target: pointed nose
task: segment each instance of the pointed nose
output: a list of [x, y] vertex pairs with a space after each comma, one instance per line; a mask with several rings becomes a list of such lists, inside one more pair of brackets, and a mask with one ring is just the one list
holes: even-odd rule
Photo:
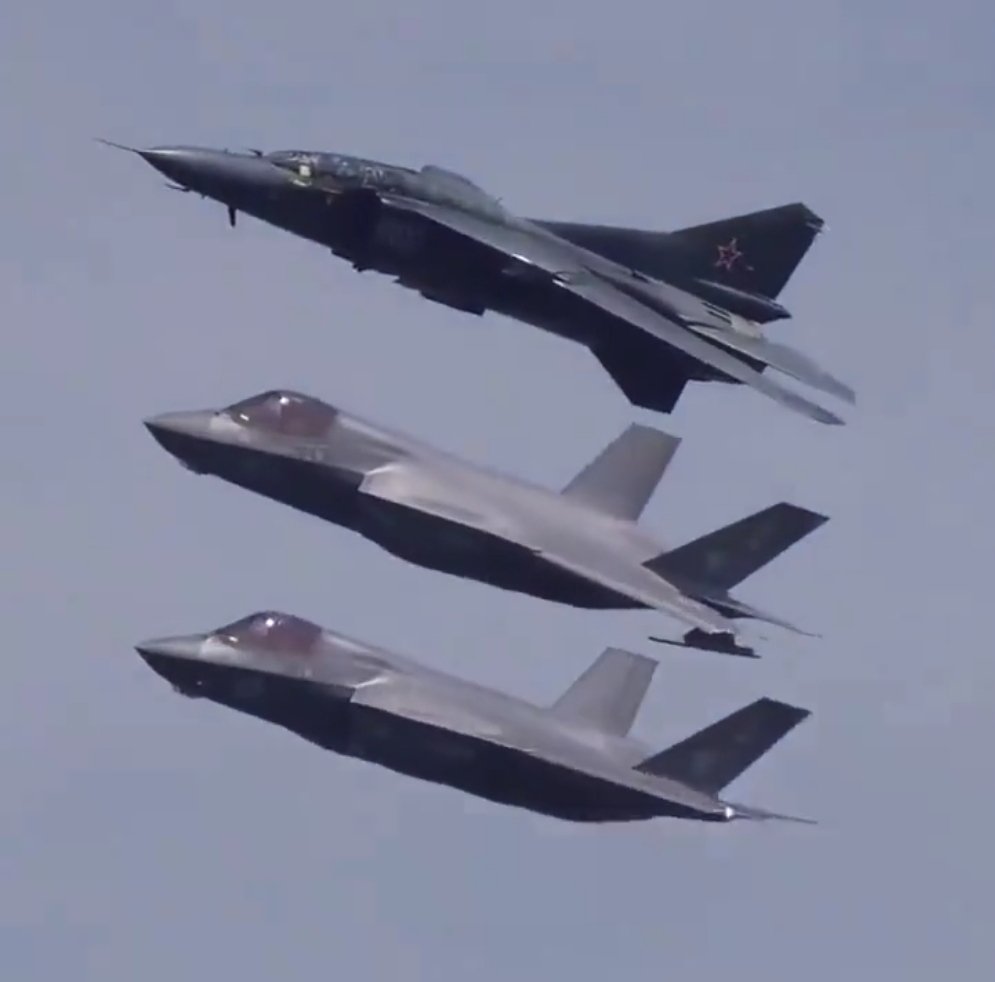
[[234, 205], [248, 207], [260, 201], [260, 194], [264, 201], [274, 191], [286, 185], [287, 173], [256, 154], [237, 153], [225, 150], [183, 146], [161, 146], [134, 151], [169, 180], [180, 186], [214, 199]]
[[197, 660], [202, 652], [204, 639], [201, 635], [183, 635], [157, 638], [140, 642], [134, 648], [142, 658], [150, 663], [154, 661]]
[[214, 414], [208, 411], [179, 411], [160, 414], [143, 420], [143, 424], [157, 441], [161, 443], [171, 437], [203, 437], [207, 435], [210, 428], [210, 424]]
[[209, 411], [190, 411], [165, 413], [144, 420], [143, 424], [159, 445], [176, 459], [185, 467], [196, 473], [203, 473], [208, 464], [212, 430], [211, 424], [214, 414]]
[[200, 635], [191, 635], [158, 638], [140, 642], [135, 649], [151, 670], [182, 694], [190, 696], [202, 695], [203, 667], [200, 656], [203, 649], [204, 637]]
[[136, 151], [144, 160], [169, 179], [184, 186], [199, 189], [207, 182], [227, 176], [227, 172], [231, 170], [233, 158], [237, 157], [222, 151], [205, 148], [177, 146], [163, 146]]

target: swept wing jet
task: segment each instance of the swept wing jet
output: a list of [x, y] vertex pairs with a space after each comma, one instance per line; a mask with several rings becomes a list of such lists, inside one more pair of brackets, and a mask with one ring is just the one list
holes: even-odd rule
[[797, 351], [764, 336], [761, 324], [791, 316], [775, 298], [822, 226], [822, 220], [801, 203], [667, 233], [531, 219], [515, 215], [469, 179], [432, 164], [416, 169], [340, 154], [296, 150], [240, 153], [190, 147], [162, 147], [135, 151], [182, 189], [225, 203], [232, 226], [239, 211], [326, 246], [361, 270], [374, 269], [434, 301], [479, 315], [491, 309], [589, 347], [634, 405], [670, 413], [689, 380], [746, 384], [790, 408], [826, 424], [841, 424], [842, 419], [770, 377], [769, 367], [853, 404], [854, 391]]
[[782, 502], [677, 548], [665, 548], [636, 523], [680, 442], [677, 438], [643, 425], [632, 424], [558, 492], [485, 469], [304, 394], [288, 390], [270, 390], [216, 410], [170, 412], [144, 421], [160, 445], [194, 472], [209, 474], [355, 531], [408, 562], [557, 602], [590, 609], [657, 609], [693, 626], [686, 645], [754, 656], [752, 648], [735, 643], [735, 618], [753, 618], [800, 630], [733, 597], [729, 590], [827, 520], [825, 516]]
[[773, 818], [807, 821], [725, 801], [722, 791], [810, 713], [805, 710], [764, 697], [668, 748], [655, 752], [628, 735], [657, 663], [643, 655], [608, 648], [551, 706], [539, 706], [432, 669], [410, 659], [327, 630], [309, 621], [278, 611], [262, 611], [208, 633], [155, 639], [135, 646], [146, 663], [185, 696], [204, 698], [283, 727], [324, 749], [372, 762], [405, 775], [454, 788], [488, 800], [575, 822], [619, 822], [671, 817], [711, 822]]

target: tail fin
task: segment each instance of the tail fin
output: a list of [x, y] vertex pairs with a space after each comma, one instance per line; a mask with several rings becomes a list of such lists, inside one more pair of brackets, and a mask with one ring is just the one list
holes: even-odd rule
[[641, 706], [658, 663], [649, 657], [615, 648], [607, 648], [598, 657], [551, 706], [550, 711], [559, 717], [582, 721], [606, 733], [624, 737], [628, 733]]
[[699, 586], [728, 591], [774, 559], [791, 546], [823, 525], [828, 517], [789, 503], [781, 502], [698, 538], [684, 545], [657, 556], [644, 564], [663, 578], [677, 577]]
[[672, 231], [669, 235], [682, 246], [697, 278], [774, 300], [789, 280], [824, 224], [823, 220], [804, 204], [795, 203]]
[[676, 780], [709, 794], [717, 794], [743, 772], [765, 754], [791, 730], [810, 715], [810, 711], [767, 698], [762, 698], [636, 765], [636, 770]]
[[642, 424], [632, 424], [587, 465], [564, 487], [562, 494], [584, 502], [591, 507], [616, 517], [636, 521], [653, 493], [681, 442], [679, 438]]

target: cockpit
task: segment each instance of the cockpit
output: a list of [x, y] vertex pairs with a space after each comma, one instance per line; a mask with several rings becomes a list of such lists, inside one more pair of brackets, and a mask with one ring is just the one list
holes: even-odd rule
[[274, 611], [264, 611], [247, 616], [214, 631], [210, 637], [233, 647], [249, 651], [260, 651], [280, 655], [306, 656], [315, 652], [319, 645], [323, 630], [320, 626], [297, 616]]
[[257, 430], [282, 436], [319, 440], [328, 436], [338, 417], [338, 411], [324, 402], [303, 394], [287, 390], [271, 390], [235, 403], [223, 410], [222, 414], [241, 425]]
[[295, 150], [279, 150], [266, 154], [264, 159], [296, 175], [298, 182], [307, 185], [313, 181], [343, 188], [366, 188], [444, 203], [493, 217], [502, 217], [506, 212], [499, 201], [463, 175], [432, 164], [422, 166], [419, 170], [369, 159], [332, 153]]
[[317, 154], [298, 150], [281, 150], [271, 152], [263, 155], [263, 159], [281, 168], [295, 173], [304, 178], [310, 178], [314, 176], [315, 166]]
[[504, 208], [498, 200], [468, 178], [460, 174], [435, 165], [424, 165], [420, 171], [423, 187], [430, 198], [446, 202], [473, 211], [486, 214], [492, 217], [501, 217], [504, 213]]
[[379, 189], [400, 191], [409, 190], [408, 179], [416, 175], [415, 171], [397, 165], [341, 154], [295, 150], [281, 150], [266, 154], [265, 159], [277, 166], [292, 172], [305, 181], [320, 179], [348, 187], [374, 187]]

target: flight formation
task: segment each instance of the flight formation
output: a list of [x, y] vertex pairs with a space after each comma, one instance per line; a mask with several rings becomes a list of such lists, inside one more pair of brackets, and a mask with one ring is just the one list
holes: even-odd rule
[[[337, 153], [293, 150], [243, 152], [176, 146], [142, 150], [110, 144], [141, 156], [177, 189], [223, 204], [233, 228], [242, 213], [326, 247], [359, 270], [379, 272], [428, 299], [480, 317], [488, 312], [513, 318], [587, 347], [633, 406], [670, 413], [690, 381], [744, 385], [817, 422], [839, 426], [843, 418], [774, 377], [783, 376], [851, 405], [854, 391], [799, 351], [765, 337], [764, 325], [792, 316], [776, 299], [823, 226], [821, 218], [799, 203], [667, 232], [519, 217], [469, 179], [438, 166], [411, 168]], [[761, 622], [790, 633], [810, 633], [784, 616], [751, 605], [734, 595], [741, 582], [827, 522], [828, 517], [783, 500], [681, 544], [663, 544], [639, 520], [682, 441], [654, 427], [633, 423], [557, 489], [463, 459], [316, 394], [276, 388], [210, 407], [169, 407], [144, 421], [154, 440], [184, 466], [342, 527], [417, 566], [580, 609], [655, 609], [683, 624], [684, 635], [650, 641], [744, 657], [759, 657], [742, 633], [741, 622]], [[575, 822], [622, 822], [667, 817], [723, 822], [739, 819], [803, 819], [729, 801], [725, 788], [810, 713], [772, 698], [759, 699], [664, 750], [652, 750], [629, 735], [658, 662], [644, 655], [609, 647], [549, 706], [492, 690], [286, 612], [257, 611], [215, 630], [146, 640], [135, 647], [146, 663], [184, 695], [204, 698], [279, 725], [326, 749], [490, 800]]]

